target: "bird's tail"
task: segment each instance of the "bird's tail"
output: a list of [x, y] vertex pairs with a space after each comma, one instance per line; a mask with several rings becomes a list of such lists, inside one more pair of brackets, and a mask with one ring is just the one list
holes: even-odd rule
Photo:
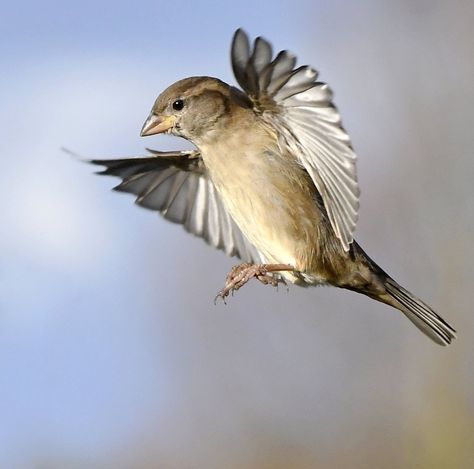
[[445, 346], [450, 344], [453, 339], [456, 338], [456, 331], [441, 317], [436, 313], [426, 304], [408, 291], [387, 275], [384, 284], [387, 293], [378, 299], [395, 307], [405, 314], [408, 319], [414, 323], [416, 327], [438, 344]]
[[353, 289], [391, 306], [399, 310], [420, 330], [438, 344], [445, 346], [450, 344], [456, 337], [456, 330], [441, 317], [429, 306], [400, 285], [378, 266], [363, 250], [354, 240], [353, 248], [355, 257], [365, 265], [373, 275], [372, 280], [368, 285]]

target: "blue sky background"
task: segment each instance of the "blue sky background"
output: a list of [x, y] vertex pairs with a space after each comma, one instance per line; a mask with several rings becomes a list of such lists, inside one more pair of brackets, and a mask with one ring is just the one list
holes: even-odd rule
[[[470, 467], [474, 442], [472, 273], [473, 194], [472, 183], [474, 43], [472, 2], [363, 2], [139, 2], [10, 2], [2, 6], [0, 21], [0, 127], [1, 183], [0, 304], [0, 468], [136, 467], [193, 468], [373, 467], [382, 458], [392, 467]], [[251, 284], [224, 306], [211, 302], [234, 262], [150, 212], [134, 207], [130, 197], [109, 191], [115, 180], [92, 176], [92, 169], [59, 150], [63, 145], [88, 158], [142, 155], [144, 145], [162, 149], [190, 147], [186, 142], [164, 136], [142, 140], [138, 133], [157, 94], [175, 80], [191, 75], [214, 75], [232, 83], [228, 48], [234, 30], [239, 27], [272, 40], [276, 51], [286, 47], [321, 71], [321, 79], [330, 82], [359, 157], [362, 204], [358, 239], [371, 255], [399, 280], [434, 306], [461, 331], [459, 341], [450, 349], [436, 348], [394, 311], [351, 293], [326, 288], [281, 292]]]

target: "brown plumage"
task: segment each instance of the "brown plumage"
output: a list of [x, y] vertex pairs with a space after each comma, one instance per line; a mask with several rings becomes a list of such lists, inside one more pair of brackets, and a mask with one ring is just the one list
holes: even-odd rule
[[265, 283], [275, 284], [280, 278], [302, 285], [328, 284], [358, 292], [397, 308], [438, 344], [447, 345], [455, 336], [454, 330], [428, 306], [400, 286], [372, 261], [352, 238], [357, 219], [359, 192], [355, 167], [355, 156], [348, 136], [342, 127], [339, 114], [332, 103], [332, 94], [327, 85], [316, 81], [317, 73], [309, 67], [295, 68], [295, 57], [282, 51], [273, 61], [270, 44], [258, 37], [251, 52], [246, 34], [239, 30], [234, 37], [232, 55], [234, 72], [244, 92], [215, 78], [193, 77], [176, 82], [158, 97], [142, 130], [142, 136], [165, 132], [183, 137], [195, 144], [198, 150], [193, 152], [155, 152], [149, 157], [118, 160], [92, 160], [108, 168], [102, 173], [121, 176], [123, 181], [116, 189], [137, 194], [137, 203], [159, 211], [168, 219], [183, 224], [187, 230], [202, 237], [211, 244], [246, 261], [242, 266], [233, 269], [219, 295], [223, 298], [254, 276]]

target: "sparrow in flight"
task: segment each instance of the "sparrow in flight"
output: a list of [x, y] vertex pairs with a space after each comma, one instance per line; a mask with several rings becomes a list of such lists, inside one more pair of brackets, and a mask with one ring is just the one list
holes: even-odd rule
[[342, 126], [339, 112], [332, 102], [332, 93], [327, 84], [316, 80], [319, 72], [308, 66], [296, 66], [296, 57], [285, 50], [274, 56], [269, 42], [258, 36], [251, 48], [247, 34], [239, 28], [234, 35], [231, 48], [232, 68], [241, 90], [216, 78], [204, 76], [187, 78], [174, 83], [158, 96], [141, 131], [142, 136], [166, 133], [185, 138], [198, 149], [190, 151], [152, 151], [144, 157], [89, 161], [107, 168], [98, 174], [119, 176], [123, 181], [114, 189], [135, 194], [137, 204], [160, 213], [168, 220], [183, 225], [185, 229], [231, 256], [239, 257], [243, 263], [233, 268], [227, 277], [226, 285], [217, 295], [223, 299], [253, 278], [272, 285], [285, 281], [305, 286], [327, 284], [361, 293], [398, 309], [422, 331], [438, 344], [447, 345], [455, 338], [455, 330], [426, 304], [397, 283], [374, 262], [355, 241], [353, 236], [358, 216], [359, 190], [356, 173], [356, 157], [348, 135]]

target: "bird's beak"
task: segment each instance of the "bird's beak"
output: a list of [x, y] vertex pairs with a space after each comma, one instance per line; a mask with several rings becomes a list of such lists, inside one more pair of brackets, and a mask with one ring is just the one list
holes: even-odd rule
[[140, 132], [140, 136], [148, 136], [157, 134], [165, 132], [175, 126], [176, 118], [173, 116], [159, 116], [151, 113], [145, 122]]

